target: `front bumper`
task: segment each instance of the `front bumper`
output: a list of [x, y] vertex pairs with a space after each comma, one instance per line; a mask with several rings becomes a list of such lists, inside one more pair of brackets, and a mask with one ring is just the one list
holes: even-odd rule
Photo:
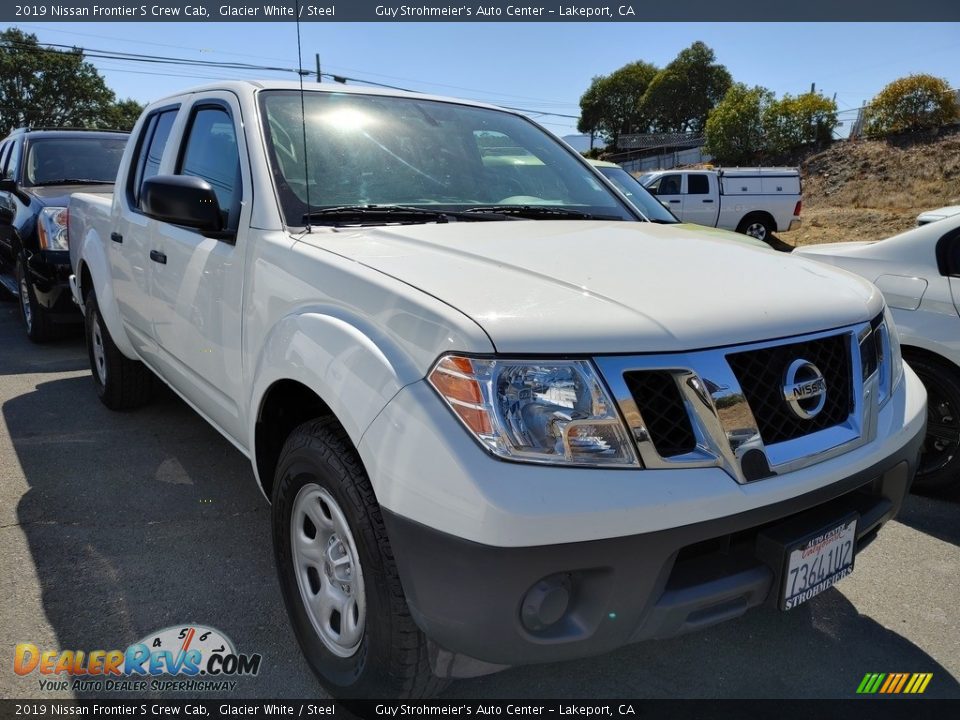
[[[776, 604], [780, 567], [776, 558], [767, 557], [758, 537], [788, 519], [809, 517], [809, 530], [858, 511], [857, 551], [864, 549], [884, 523], [896, 515], [912, 481], [923, 436], [922, 430], [894, 455], [837, 483], [795, 498], [728, 517], [660, 531], [587, 542], [512, 548], [483, 545], [440, 532], [385, 510], [384, 517], [410, 609], [416, 622], [447, 658], [438, 669], [454, 676], [477, 674], [503, 666], [556, 661], [603, 653], [636, 641], [674, 636], [736, 617], [765, 602]], [[528, 606], [544, 594], [532, 589], [543, 581], [564, 583], [569, 603], [561, 618], [543, 629], [526, 625], [523, 617], [539, 610]]]
[[[358, 447], [380, 502], [403, 586], [415, 621], [434, 643], [434, 669], [452, 676], [480, 674], [502, 666], [572, 659], [605, 652], [641, 639], [669, 637], [735, 617], [778, 596], [780, 559], [769, 557], [764, 536], [789, 518], [814, 531], [854, 510], [860, 514], [856, 546], [861, 550], [899, 509], [912, 481], [925, 430], [926, 394], [916, 375], [906, 366], [903, 382], [876, 418], [876, 438], [855, 449], [801, 469], [742, 485], [718, 468], [663, 470], [605, 470], [537, 466], [493, 460], [457, 424], [424, 382], [405, 387], [366, 431]], [[559, 619], [538, 627], [528, 622], [528, 604], [551, 606], [550, 592], [530, 591], [541, 582], [555, 585], [559, 580], [570, 602]]]

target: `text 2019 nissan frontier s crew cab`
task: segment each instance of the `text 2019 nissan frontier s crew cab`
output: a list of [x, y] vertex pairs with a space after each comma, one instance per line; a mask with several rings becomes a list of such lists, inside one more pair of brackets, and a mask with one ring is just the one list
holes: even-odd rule
[[[877, 288], [853, 275], [798, 258], [647, 222], [584, 160], [529, 119], [495, 107], [391, 91], [283, 83], [230, 82], [185, 92], [148, 105], [131, 136], [111, 199], [81, 193], [71, 200], [68, 225], [74, 295], [84, 309], [93, 379], [104, 404], [123, 410], [145, 403], [158, 376], [247, 456], [271, 507], [275, 558], [288, 613], [307, 660], [330, 691], [340, 696], [424, 696], [447, 678], [475, 675], [512, 665], [576, 658], [708, 626], [766, 602], [789, 610], [851, 573], [857, 554], [898, 510], [911, 482], [925, 423], [924, 388], [901, 360], [895, 329]], [[517, 172], [503, 158], [534, 158], [537, 172]]]

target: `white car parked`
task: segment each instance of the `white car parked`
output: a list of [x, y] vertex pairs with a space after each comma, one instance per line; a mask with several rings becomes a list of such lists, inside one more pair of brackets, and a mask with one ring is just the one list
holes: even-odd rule
[[917, 220], [917, 225], [921, 226], [955, 216], [960, 215], [960, 204], [953, 206], [947, 206], [923, 212], [918, 215]]
[[932, 491], [960, 488], [960, 213], [952, 217], [916, 228], [880, 242], [848, 242], [798, 248], [794, 253], [826, 262], [854, 272], [875, 283], [883, 293], [895, 319], [902, 344], [904, 357], [924, 382], [929, 396], [927, 436], [915, 486]]

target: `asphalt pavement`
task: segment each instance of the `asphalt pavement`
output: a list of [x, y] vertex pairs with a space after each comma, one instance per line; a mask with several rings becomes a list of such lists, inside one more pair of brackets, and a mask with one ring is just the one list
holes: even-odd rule
[[[234, 693], [211, 693], [208, 697], [319, 698], [325, 695], [303, 660], [283, 610], [270, 548], [270, 513], [246, 459], [169, 391], [146, 408], [130, 413], [112, 413], [97, 401], [81, 334], [42, 347], [31, 344], [20, 329], [16, 303], [2, 301], [0, 313], [0, 698], [126, 697], [130, 695], [41, 689], [37, 673], [19, 677], [12, 669], [16, 643], [32, 643], [41, 649], [121, 649], [163, 628], [193, 623], [216, 627], [231, 638], [240, 652], [263, 654], [260, 675], [240, 679]], [[855, 572], [836, 587], [789, 613], [763, 609], [698, 634], [637, 644], [604, 656], [543, 666], [514, 668], [495, 675], [456, 682], [444, 694], [452, 698], [850, 698], [866, 672], [933, 672], [926, 697], [960, 697], [960, 502], [910, 496], [903, 512], [857, 560]]]

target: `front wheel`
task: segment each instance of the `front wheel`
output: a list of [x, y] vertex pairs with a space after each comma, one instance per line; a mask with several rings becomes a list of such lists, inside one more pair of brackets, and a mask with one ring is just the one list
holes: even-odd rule
[[379, 507], [362, 463], [342, 428], [332, 419], [317, 419], [300, 425], [287, 439], [278, 462], [272, 496], [273, 547], [281, 588], [288, 614], [305, 657], [325, 687], [337, 698], [423, 698], [437, 693], [446, 683], [433, 675], [429, 665], [426, 638], [411, 619]]
[[46, 310], [40, 305], [22, 259], [18, 259], [15, 268], [15, 274], [18, 290], [22, 322], [28, 338], [35, 343], [42, 343], [54, 337], [54, 329]]
[[927, 430], [913, 487], [920, 492], [931, 493], [940, 493], [960, 488], [960, 371], [944, 362], [925, 357], [909, 356], [908, 362], [925, 386], [928, 395], [927, 416]]

